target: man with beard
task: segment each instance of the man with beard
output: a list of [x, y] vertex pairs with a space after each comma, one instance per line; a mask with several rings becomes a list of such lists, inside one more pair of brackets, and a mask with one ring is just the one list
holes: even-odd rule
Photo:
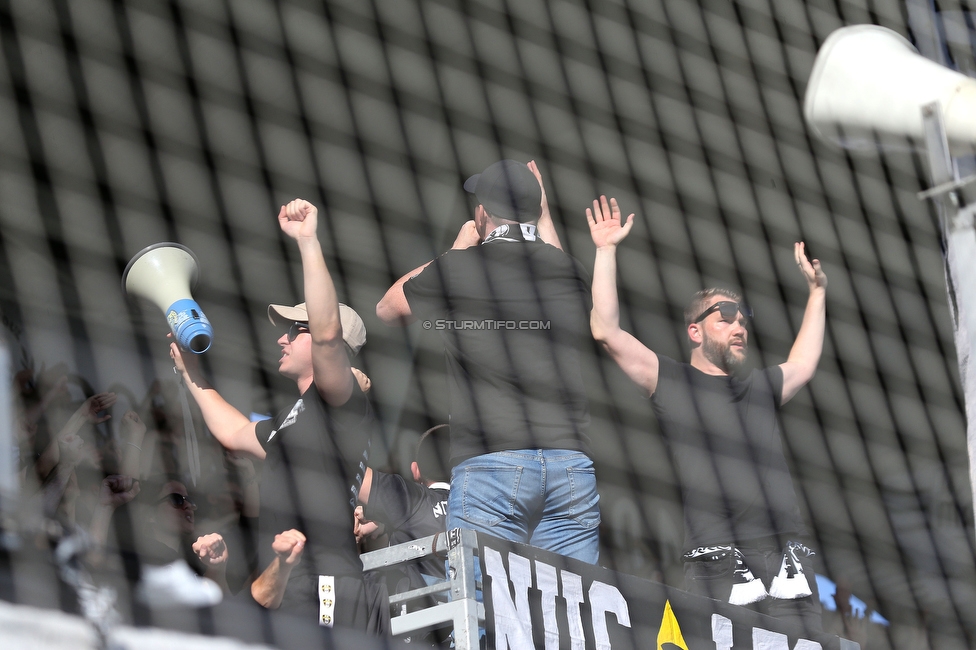
[[825, 327], [825, 295], [827, 280], [818, 260], [808, 261], [803, 242], [794, 245], [795, 260], [807, 284], [809, 295], [802, 323], [786, 362], [776, 366], [739, 373], [748, 349], [747, 319], [752, 315], [735, 292], [713, 288], [698, 292], [685, 311], [685, 325], [691, 349], [690, 363], [681, 363], [653, 352], [620, 327], [616, 280], [616, 246], [628, 235], [633, 223], [633, 213], [622, 223], [616, 200], [602, 197], [586, 210], [592, 238], [597, 248], [593, 277], [592, 333], [625, 372], [648, 394], [667, 441], [681, 489], [685, 522], [685, 588], [692, 593], [743, 605], [804, 627], [809, 634], [822, 631], [816, 583], [811, 566], [814, 552], [801, 541], [806, 533], [782, 446], [776, 411], [812, 379], [821, 356]]

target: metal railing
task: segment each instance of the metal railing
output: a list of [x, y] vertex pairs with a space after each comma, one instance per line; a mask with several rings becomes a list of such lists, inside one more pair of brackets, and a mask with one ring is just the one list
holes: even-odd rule
[[[391, 615], [391, 633], [395, 636], [405, 636], [411, 633], [443, 627], [449, 623], [453, 625], [455, 647], [459, 650], [476, 650], [479, 646], [479, 627], [484, 628], [485, 614], [484, 605], [476, 600], [475, 554], [478, 547], [477, 535], [474, 531], [457, 529], [446, 533], [434, 535], [360, 555], [366, 571], [375, 571], [431, 557], [447, 558], [447, 578], [443, 581], [390, 596], [391, 607], [399, 606], [399, 612]], [[408, 603], [427, 599], [445, 593], [448, 599], [430, 606], [408, 611]]]

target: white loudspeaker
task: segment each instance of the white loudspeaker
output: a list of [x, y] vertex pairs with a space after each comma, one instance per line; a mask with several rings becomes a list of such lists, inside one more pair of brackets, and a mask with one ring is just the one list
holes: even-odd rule
[[976, 80], [922, 57], [907, 40], [892, 30], [872, 25], [858, 25], [838, 29], [827, 38], [816, 57], [804, 101], [804, 117], [810, 128], [821, 138], [848, 149], [863, 149], [925, 147], [921, 107], [934, 101], [940, 102], [951, 154], [956, 157], [976, 153]]
[[138, 253], [127, 263], [122, 280], [123, 288], [128, 294], [145, 298], [157, 305], [163, 312], [176, 340], [184, 348], [198, 354], [208, 351], [213, 338], [213, 327], [191, 295], [191, 287], [195, 286], [198, 276], [198, 265], [195, 255], [186, 247], [176, 243], [164, 242], [149, 246]]

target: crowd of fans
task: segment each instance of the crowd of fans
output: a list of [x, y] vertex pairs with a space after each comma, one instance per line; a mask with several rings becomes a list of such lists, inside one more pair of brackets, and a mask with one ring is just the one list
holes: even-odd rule
[[[31, 540], [35, 545], [55, 547], [63, 540], [76, 535], [85, 539], [84, 566], [99, 574], [131, 575], [134, 566], [139, 576], [147, 573], [139, 567], [164, 566], [182, 558], [197, 574], [209, 576], [227, 593], [239, 590], [247, 574], [248, 528], [256, 513], [256, 468], [251, 460], [226, 452], [204, 435], [200, 453], [204, 469], [197, 484], [192, 485], [187, 473], [184, 426], [176, 382], [156, 382], [141, 399], [122, 386], [98, 393], [84, 378], [67, 373], [62, 365], [47, 369], [23, 368], [16, 374], [14, 384], [18, 467], [21, 490], [18, 518], [24, 531], [44, 531]], [[228, 546], [238, 546], [239, 563], [227, 562], [228, 552], [217, 553], [212, 545], [213, 533], [220, 533]]]
[[[16, 373], [12, 392], [16, 408], [16, 449], [20, 490], [17, 520], [21, 541], [20, 556], [48, 557], [66, 594], [59, 606], [74, 613], [90, 615], [92, 594], [114, 594], [103, 608], [112, 611], [113, 622], [138, 622], [140, 609], [211, 606], [229, 598], [243, 602], [251, 598], [248, 586], [258, 573], [256, 540], [261, 462], [226, 450], [209, 434], [198, 433], [200, 473], [195, 485], [188, 464], [186, 425], [205, 433], [199, 411], [194, 408], [188, 421], [178, 391], [183, 390], [177, 380], [156, 382], [141, 399], [119, 385], [100, 393], [83, 378], [58, 365], [50, 368], [25, 367]], [[443, 520], [431, 513], [445, 511], [449, 471], [440, 459], [447, 454], [447, 431], [445, 425], [428, 432], [414, 449], [413, 478], [369, 469], [355, 520], [348, 522], [364, 552], [443, 530]], [[387, 575], [392, 591], [404, 591], [444, 577], [443, 562], [438, 560]], [[0, 579], [11, 593], [0, 593], [6, 600], [19, 600], [9, 576]], [[285, 530], [276, 542], [293, 548], [298, 541]], [[415, 505], [429, 493], [431, 509], [418, 510]], [[426, 458], [429, 478], [420, 472], [417, 457]]]
[[435, 561], [394, 575], [364, 574], [356, 547], [384, 534], [389, 544], [464, 527], [593, 564], [599, 559], [601, 517], [579, 352], [591, 334], [649, 397], [675, 456], [685, 515], [685, 590], [757, 610], [818, 636], [823, 630], [810, 548], [781, 445], [776, 410], [812, 379], [822, 351], [827, 277], [798, 241], [793, 254], [810, 291], [804, 320], [786, 363], [744, 375], [737, 371], [746, 358], [750, 310], [736, 293], [718, 287], [697, 293], [684, 314], [692, 361], [689, 365], [659, 355], [619, 327], [615, 249], [631, 230], [634, 214], [624, 219], [615, 200], [601, 197], [585, 212], [597, 251], [591, 293], [585, 268], [560, 249], [537, 166], [505, 159], [463, 184], [480, 202], [449, 251], [400, 278], [375, 307], [386, 325], [453, 323], [444, 339], [451, 399], [450, 451], [442, 426], [423, 435], [406, 478], [367, 467], [376, 420], [368, 378], [351, 363], [366, 341], [365, 325], [356, 311], [339, 302], [317, 233], [318, 208], [301, 198], [282, 206], [276, 220], [301, 253], [306, 303], [268, 306], [268, 318], [279, 331], [279, 373], [297, 384], [295, 404], [257, 423], [225, 400], [203, 374], [197, 356], [171, 341], [170, 354], [179, 380], [155, 383], [141, 400], [123, 386], [101, 392], [60, 368], [37, 372], [30, 364], [15, 376], [22, 527], [38, 550], [52, 550], [62, 584], [73, 589], [80, 612], [104, 627], [121, 618], [138, 622], [141, 609], [214, 607], [226, 599], [326, 627], [341, 626], [383, 635], [390, 630], [388, 591], [421, 587], [445, 576]]
[[[23, 541], [36, 553], [48, 552], [53, 563], [59, 544], [82, 537], [82, 565], [94, 583], [112, 585], [119, 597], [113, 604], [123, 620], [131, 622], [139, 605], [208, 605], [220, 599], [196, 577], [210, 578], [225, 598], [243, 598], [257, 561], [252, 532], [256, 527], [260, 463], [222, 449], [210, 436], [201, 435], [201, 475], [195, 486], [187, 470], [184, 422], [177, 381], [157, 382], [140, 399], [120, 385], [99, 393], [86, 380], [58, 365], [47, 369], [23, 368], [14, 377], [21, 505], [18, 511]], [[370, 470], [363, 485], [380, 487], [373, 494], [363, 489], [353, 526], [362, 550], [372, 550], [437, 532], [429, 526], [444, 522], [425, 516], [391, 518], [390, 513], [402, 512], [402, 504], [430, 497], [433, 508], [446, 508], [448, 471], [444, 468], [446, 425], [424, 435], [435, 444], [417, 445], [412, 476]], [[870, 647], [885, 647], [883, 628], [849, 609], [849, 591], [837, 590], [838, 609], [824, 612], [825, 629]], [[390, 592], [399, 592], [443, 577], [443, 565], [435, 560], [386, 575]], [[658, 581], [667, 581], [650, 551], [641, 554], [643, 570], [624, 565], [617, 568]], [[60, 603], [62, 608], [81, 614], [75, 593]], [[176, 575], [179, 559], [186, 563], [187, 573]]]

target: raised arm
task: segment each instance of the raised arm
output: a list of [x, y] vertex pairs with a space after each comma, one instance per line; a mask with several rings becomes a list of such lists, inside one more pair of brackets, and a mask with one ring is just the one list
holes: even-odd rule
[[[117, 399], [115, 392], [104, 392], [88, 397], [72, 415], [40, 456], [37, 462], [38, 475], [45, 478], [58, 463], [60, 459], [60, 444], [66, 439], [76, 434], [86, 422], [95, 426], [112, 418], [108, 412]], [[49, 391], [49, 395], [56, 390], [60, 392], [61, 388], [56, 388]], [[63, 387], [63, 382], [58, 383]], [[104, 412], [104, 416], [98, 414]]]
[[[404, 294], [403, 289], [404, 284], [412, 278], [420, 274], [433, 260], [431, 260], [407, 273], [394, 283], [377, 305], [376, 310], [377, 317], [388, 326], [408, 325], [416, 319]], [[461, 228], [451, 248], [455, 250], [465, 249], [480, 244], [481, 238], [474, 220], [468, 220]]]
[[218, 584], [225, 595], [230, 596], [231, 592], [226, 579], [226, 573], [229, 555], [227, 546], [222, 536], [216, 532], [199, 537], [192, 545], [192, 549], [205, 567], [205, 576]]
[[300, 531], [292, 529], [276, 535], [272, 547], [275, 552], [276, 556], [269, 565], [251, 585], [251, 593], [256, 602], [266, 608], [277, 609], [280, 605], [285, 592], [290, 575], [294, 567], [301, 561], [306, 539]]
[[112, 516], [117, 508], [133, 500], [138, 494], [140, 490], [140, 484], [134, 477], [122, 475], [113, 475], [103, 479], [99, 494], [99, 500], [94, 509], [89, 527], [89, 531], [95, 543], [96, 549], [96, 554], [100, 560], [106, 544]]
[[225, 400], [204, 378], [200, 370], [196, 355], [183, 356], [182, 351], [177, 343], [170, 342], [170, 355], [174, 362], [175, 369], [183, 378], [186, 388], [199, 407], [209, 430], [222, 446], [230, 450], [243, 452], [260, 459], [265, 459], [265, 453], [257, 438], [255, 423]]
[[625, 223], [621, 222], [620, 210], [615, 199], [601, 196], [599, 200], [594, 200], [592, 209], [587, 208], [586, 213], [592, 239], [597, 248], [592, 283], [593, 307], [590, 320], [592, 334], [627, 375], [650, 395], [656, 391], [659, 365], [657, 355], [629, 333], [619, 327], [619, 306], [616, 281], [616, 247], [629, 233], [633, 224], [633, 214], [629, 215]]
[[429, 261], [424, 264], [405, 274], [393, 284], [376, 306], [376, 315], [385, 325], [392, 326], [407, 325], [415, 321], [416, 317], [413, 313], [403, 291], [403, 285], [409, 280], [417, 275], [427, 267], [431, 262]]
[[302, 259], [305, 302], [308, 315], [308, 325], [312, 340], [312, 362], [314, 383], [322, 398], [331, 406], [339, 406], [347, 402], [352, 393], [355, 382], [344, 343], [337, 296], [331, 276], [326, 266], [321, 246], [317, 236], [317, 208], [309, 202], [302, 199], [296, 199], [281, 208], [278, 219], [282, 231], [297, 242]]
[[537, 165], [534, 160], [527, 163], [528, 168], [532, 171], [539, 183], [542, 191], [541, 208], [541, 214], [537, 224], [537, 228], [540, 236], [544, 242], [562, 250], [562, 246], [552, 220], [546, 193], [542, 177]]
[[805, 385], [813, 378], [822, 353], [825, 331], [825, 304], [827, 281], [819, 260], [808, 260], [803, 242], [797, 242], [794, 247], [795, 260], [808, 285], [809, 295], [801, 326], [786, 362], [780, 365], [783, 372], [783, 384], [782, 403], [786, 403]]
[[136, 412], [128, 409], [120, 421], [119, 429], [122, 446], [122, 462], [120, 468], [121, 474], [140, 479], [141, 455], [142, 444], [147, 430], [146, 426], [141, 420]]

